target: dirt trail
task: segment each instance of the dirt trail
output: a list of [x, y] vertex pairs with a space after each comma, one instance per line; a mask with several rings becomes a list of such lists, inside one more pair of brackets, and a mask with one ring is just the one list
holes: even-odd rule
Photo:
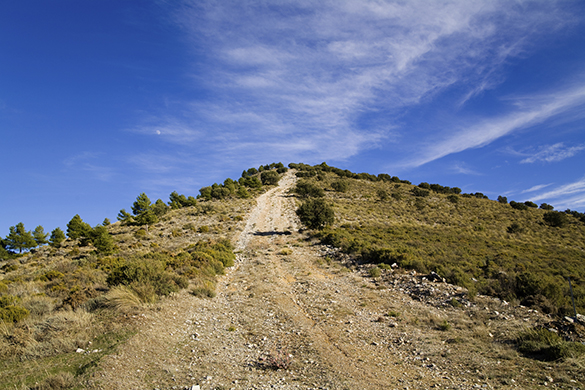
[[[436, 364], [420, 364], [423, 360], [413, 343], [415, 339], [425, 344], [425, 335], [418, 330], [386, 319], [385, 315], [397, 307], [408, 310], [418, 304], [403, 294], [387, 289], [377, 289], [369, 278], [335, 263], [325, 264], [321, 246], [310, 245], [298, 231], [295, 198], [286, 195], [296, 178], [289, 172], [277, 187], [259, 197], [256, 208], [249, 214], [246, 226], [236, 242], [238, 254], [236, 264], [218, 283], [218, 296], [212, 299], [197, 298], [185, 292], [168, 299], [156, 310], [148, 310], [135, 319], [140, 323], [138, 333], [122, 346], [117, 354], [105, 358], [87, 386], [102, 389], [182, 389], [197, 385], [202, 389], [309, 389], [373, 389], [449, 387], [470, 388], [461, 384], [467, 380], [454, 378]], [[273, 369], [279, 365], [286, 365], [290, 361], [289, 369]]]

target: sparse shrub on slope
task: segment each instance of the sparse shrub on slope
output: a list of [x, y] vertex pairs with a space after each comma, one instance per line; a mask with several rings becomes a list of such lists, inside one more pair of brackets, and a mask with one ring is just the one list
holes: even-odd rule
[[417, 197], [426, 197], [430, 195], [430, 191], [423, 188], [417, 187], [413, 187], [411, 191], [411, 194]]
[[349, 182], [345, 180], [335, 180], [331, 185], [331, 186], [335, 191], [343, 193], [347, 191], [349, 188]]
[[[391, 180], [387, 176], [379, 175], [378, 181], [353, 181], [347, 193], [337, 195], [331, 199], [335, 205], [336, 220], [343, 221], [340, 226], [334, 225], [314, 234], [324, 243], [333, 245], [364, 262], [383, 264], [397, 263], [400, 267], [424, 272], [435, 271], [450, 282], [469, 288], [471, 296], [475, 293], [496, 296], [506, 300], [516, 300], [546, 313], [569, 314], [572, 310], [566, 277], [571, 276], [577, 310], [585, 310], [585, 257], [582, 250], [582, 238], [585, 234], [585, 228], [579, 221], [584, 214], [568, 210], [562, 213], [569, 221], [563, 229], [550, 229], [550, 222], [543, 223], [545, 212], [525, 203], [510, 202], [512, 208], [506, 205], [507, 200], [502, 197], [496, 202], [486, 201], [486, 196], [480, 193], [456, 195], [453, 191], [442, 192], [440, 186], [428, 184], [434, 193], [433, 197], [413, 197], [425, 188]], [[319, 165], [311, 168], [331, 183], [337, 179], [334, 175], [345, 171]], [[394, 202], [376, 202], [379, 188], [391, 193]], [[539, 280], [540, 288], [534, 290], [531, 280]], [[346, 181], [358, 177], [348, 174]], [[309, 182], [316, 179], [304, 179]]]
[[511, 202], [509, 203], [512, 208], [519, 210], [527, 210], [528, 208], [528, 206], [526, 204], [513, 201], [509, 201]]
[[585, 355], [585, 345], [577, 342], [570, 342], [566, 341], [559, 335], [547, 329], [541, 328], [533, 328], [520, 333], [517, 338], [518, 348], [520, 352], [537, 358], [541, 360], [548, 361], [571, 358], [576, 358]]
[[279, 174], [274, 170], [269, 170], [267, 171], [263, 171], [261, 174], [261, 181], [263, 185], [277, 185], [280, 178]]
[[107, 279], [107, 283], [111, 286], [124, 285], [131, 288], [135, 287], [140, 288], [143, 286], [152, 286], [156, 295], [163, 296], [178, 291], [182, 286], [186, 287], [184, 282], [177, 276], [175, 276], [166, 270], [166, 264], [164, 255], [160, 254], [150, 254], [137, 257], [135, 257], [112, 269]]
[[548, 211], [543, 215], [543, 219], [546, 224], [552, 227], [559, 227], [559, 228], [564, 226], [568, 224], [568, 219], [567, 214], [561, 212], [553, 211]]
[[317, 198], [315, 199], [310, 199], [302, 203], [298, 210], [296, 212], [302, 223], [311, 229], [315, 229], [320, 230], [333, 223], [334, 221], [334, 211], [331, 205], [325, 200], [321, 198]]
[[325, 193], [323, 189], [317, 185], [311, 182], [304, 180], [300, 180], [293, 189], [292, 192], [304, 199], [309, 198], [325, 197]]
[[23, 307], [17, 304], [20, 298], [14, 296], [8, 295], [0, 296], [0, 320], [8, 323], [17, 322], [25, 318], [29, 315], [29, 311]]

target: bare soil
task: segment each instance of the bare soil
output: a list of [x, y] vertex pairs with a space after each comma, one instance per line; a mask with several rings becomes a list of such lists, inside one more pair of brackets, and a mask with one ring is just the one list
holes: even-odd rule
[[257, 205], [247, 216], [245, 228], [234, 239], [238, 252], [236, 265], [219, 281], [215, 299], [198, 298], [185, 291], [163, 300], [157, 307], [146, 309], [133, 316], [138, 332], [113, 355], [105, 357], [86, 384], [87, 389], [183, 389], [198, 386], [202, 389], [402, 389], [451, 388], [462, 389], [485, 388], [583, 388], [583, 362], [543, 362], [519, 356], [512, 342], [518, 330], [551, 320], [540, 313], [491, 298], [479, 297], [469, 303], [463, 289], [440, 282], [431, 282], [411, 273], [385, 270], [377, 277], [370, 276], [368, 266], [359, 266], [334, 250], [310, 241], [300, 228], [296, 215], [296, 199], [286, 193], [296, 180], [290, 171], [276, 187], [257, 198]]

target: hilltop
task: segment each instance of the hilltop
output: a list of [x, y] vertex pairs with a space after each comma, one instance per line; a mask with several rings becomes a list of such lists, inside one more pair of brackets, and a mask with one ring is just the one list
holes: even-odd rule
[[[579, 345], [568, 341], [583, 341], [583, 324], [564, 320], [567, 299], [555, 300], [542, 282], [543, 258], [559, 259], [549, 264], [561, 279], [568, 271], [574, 283], [578, 305], [582, 309], [583, 225], [574, 215], [557, 231], [542, 221], [547, 210], [529, 208], [522, 210], [475, 195], [438, 192], [391, 177], [353, 174], [323, 165], [312, 167], [296, 163], [293, 170], [279, 173], [279, 181], [250, 189], [249, 198], [229, 189], [233, 181], [207, 187], [194, 205], [168, 210], [157, 222], [147, 227], [119, 222], [106, 227], [117, 248], [109, 255], [100, 254], [93, 244], [67, 239], [59, 248], [45, 247], [3, 263], [4, 296], [15, 296], [30, 315], [18, 322], [2, 325], [2, 382], [8, 388], [182, 388], [198, 385], [203, 389], [230, 388], [475, 388], [532, 388], [546, 385], [568, 388], [583, 386], [585, 367]], [[334, 220], [315, 230], [305, 229], [297, 217], [297, 207], [322, 196], [334, 211]], [[517, 286], [529, 270], [539, 278], [532, 295], [519, 296]], [[515, 284], [509, 289], [495, 289], [503, 279], [491, 277], [502, 272]], [[261, 173], [245, 171], [245, 178], [258, 177]], [[160, 286], [168, 290], [148, 291], [147, 286]], [[507, 232], [513, 223], [519, 225], [518, 231]], [[39, 373], [38, 366], [52, 368]]]

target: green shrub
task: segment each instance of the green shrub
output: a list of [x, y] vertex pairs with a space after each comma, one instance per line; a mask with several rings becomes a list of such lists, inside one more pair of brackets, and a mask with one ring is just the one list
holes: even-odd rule
[[300, 198], [307, 198], [311, 197], [315, 198], [320, 197], [324, 197], [325, 193], [322, 188], [308, 181], [299, 181], [293, 189], [293, 193], [297, 194]]
[[378, 189], [377, 192], [378, 198], [379, 196], [380, 201], [384, 201], [388, 199], [388, 195], [386, 191], [383, 189]]
[[176, 279], [173, 275], [165, 270], [166, 265], [163, 261], [155, 259], [142, 257], [137, 257], [129, 260], [123, 264], [112, 269], [106, 280], [110, 286], [123, 285], [129, 286], [134, 285], [151, 285], [157, 295], [167, 295], [180, 289]]
[[0, 320], [6, 322], [17, 322], [25, 318], [29, 315], [29, 311], [25, 308], [21, 306], [17, 305], [19, 298], [14, 296], [9, 295], [5, 295], [0, 297]]
[[18, 265], [16, 264], [4, 264], [0, 269], [6, 273], [14, 271], [18, 269]]
[[250, 193], [248, 191], [245, 186], [239, 186], [239, 187], [236, 194], [239, 198], [243, 199], [247, 199], [251, 197]]
[[461, 301], [460, 303], [456, 298], [452, 298], [450, 302], [449, 302], [453, 307], [458, 308], [462, 307]]
[[216, 292], [206, 287], [196, 287], [191, 290], [191, 294], [192, 294], [197, 297], [204, 298], [213, 298], [216, 296]]
[[203, 225], [204, 226], [200, 226], [198, 230], [201, 233], [208, 233], [210, 230], [209, 226]]
[[261, 181], [263, 185], [277, 185], [280, 178], [279, 174], [275, 171], [274, 170], [270, 170], [268, 171], [263, 171], [260, 176], [261, 176]]
[[562, 359], [579, 357], [585, 355], [585, 345], [577, 342], [568, 342], [555, 333], [543, 328], [534, 328], [523, 331], [517, 336], [518, 350], [524, 354], [531, 355], [542, 360], [549, 361]]
[[511, 202], [509, 203], [512, 208], [519, 210], [527, 210], [528, 208], [528, 206], [526, 204], [513, 201], [509, 201]]
[[523, 231], [523, 229], [520, 224], [519, 224], [515, 222], [508, 226], [506, 230], [510, 234], [522, 233]]
[[417, 187], [413, 187], [411, 191], [411, 194], [417, 197], [426, 197], [430, 195], [430, 191], [428, 190]]
[[60, 272], [55, 270], [50, 270], [52, 271], [49, 271], [44, 274], [44, 278], [49, 281], [52, 281], [56, 279], [64, 277], [64, 274]]
[[145, 238], [147, 235], [147, 233], [145, 229], [139, 229], [134, 233], [134, 237], [139, 238]]
[[302, 223], [311, 229], [316, 229], [321, 230], [334, 222], [334, 211], [330, 204], [323, 199], [318, 198], [316, 199], [311, 199], [305, 202], [303, 202], [296, 212]]
[[346, 193], [349, 188], [349, 182], [345, 180], [337, 180], [332, 183], [331, 186], [335, 191], [344, 193], [345, 191]]
[[440, 324], [438, 325], [438, 329], [442, 331], [449, 331], [451, 329], [451, 325], [445, 320]]
[[555, 211], [548, 211], [543, 215], [543, 219], [546, 224], [552, 227], [561, 227], [565, 226], [568, 222], [568, 219], [567, 214], [561, 212]]
[[459, 197], [457, 195], [453, 194], [447, 196], [448, 201], [454, 204], [457, 204], [459, 201]]
[[381, 276], [381, 269], [377, 267], [374, 267], [369, 269], [369, 274], [372, 278], [376, 278]]

